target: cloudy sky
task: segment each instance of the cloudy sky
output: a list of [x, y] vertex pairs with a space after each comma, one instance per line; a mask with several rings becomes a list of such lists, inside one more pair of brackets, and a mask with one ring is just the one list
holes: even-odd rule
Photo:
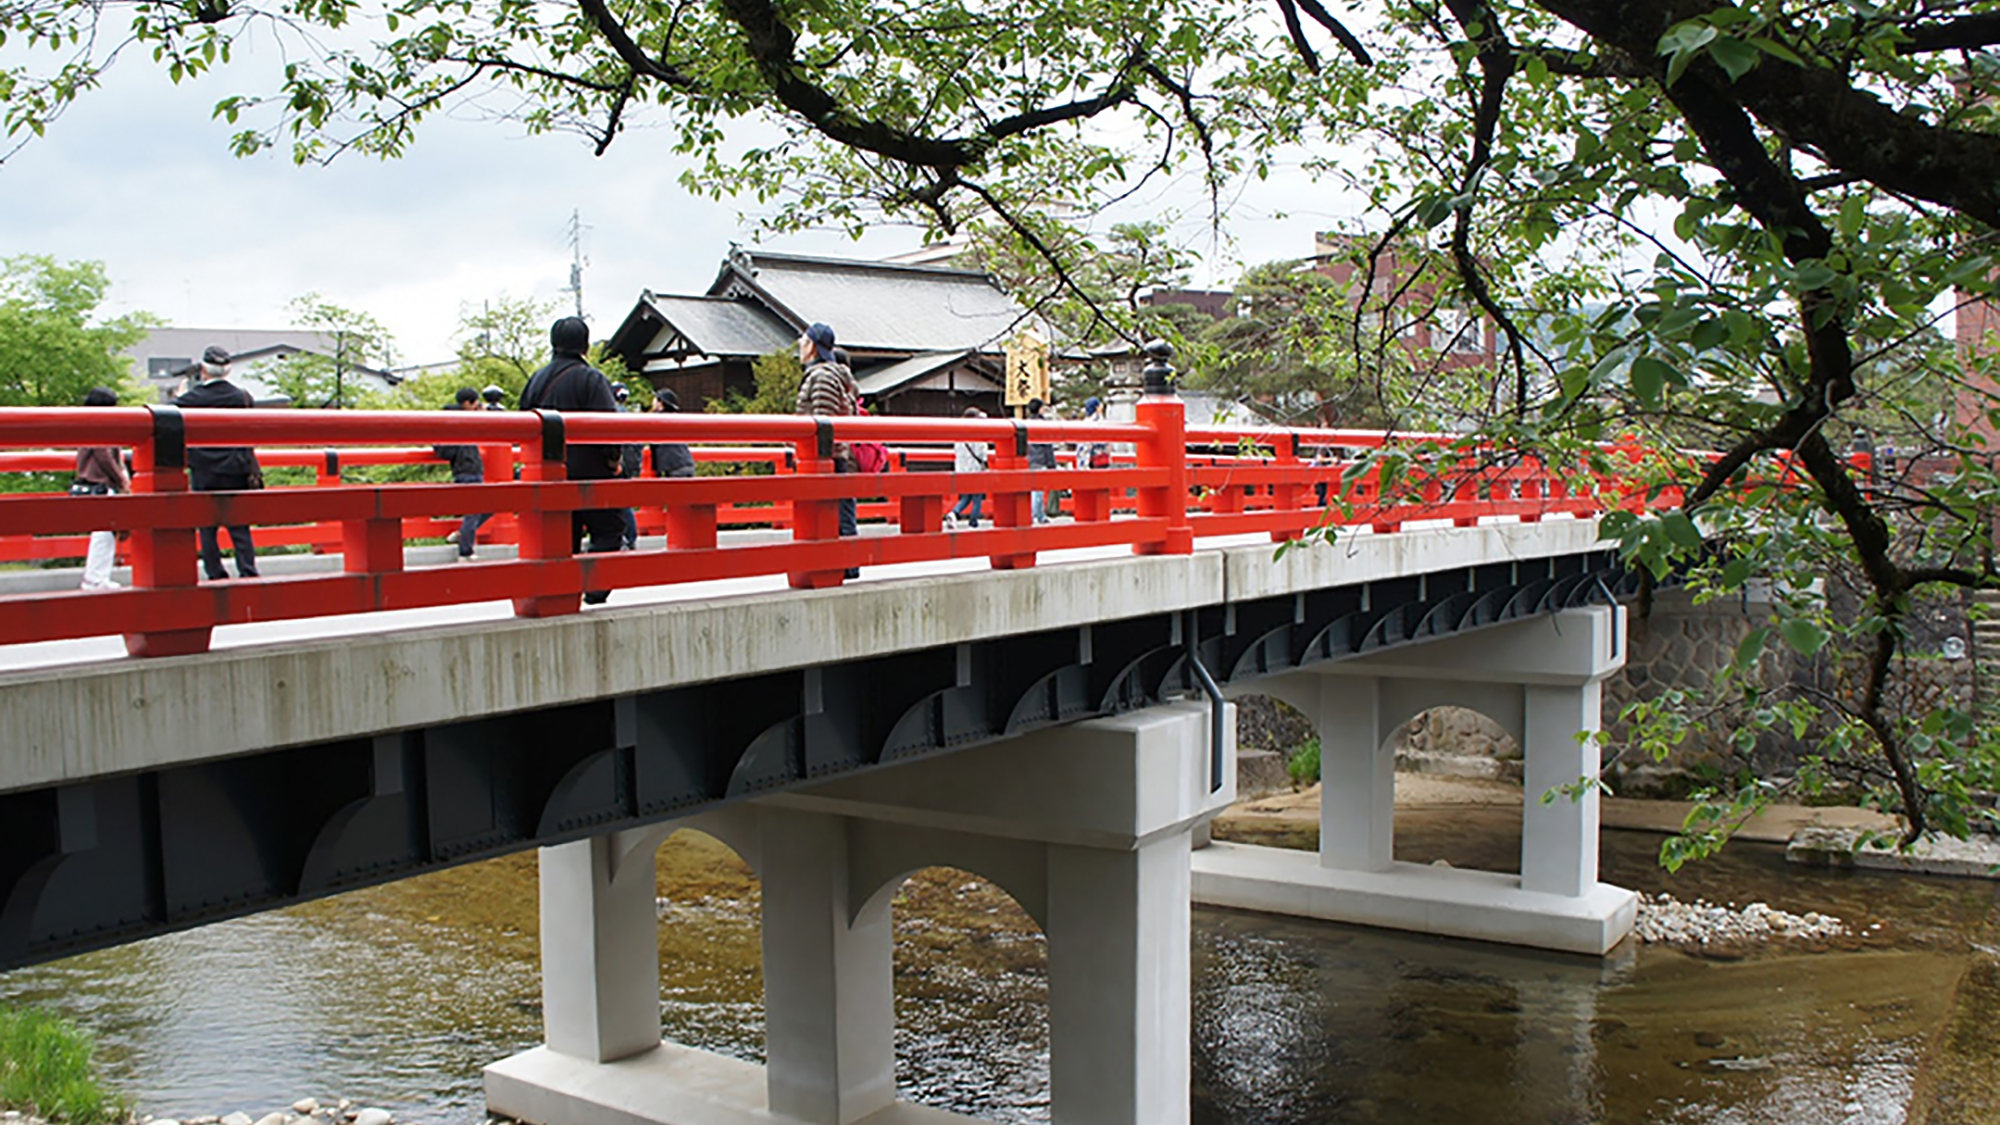
[[[562, 299], [570, 261], [565, 228], [574, 209], [585, 223], [585, 311], [601, 332], [616, 326], [641, 289], [697, 293], [707, 286], [730, 242], [759, 243], [752, 215], [684, 193], [662, 133], [631, 130], [600, 159], [576, 136], [524, 137], [515, 125], [471, 119], [433, 119], [409, 156], [388, 163], [349, 155], [326, 167], [296, 167], [284, 153], [237, 160], [228, 153], [229, 125], [209, 119], [214, 100], [270, 77], [244, 64], [178, 88], [141, 55], [121, 60], [104, 88], [88, 94], [38, 139], [0, 166], [0, 244], [7, 252], [104, 261], [114, 284], [105, 312], [146, 310], [179, 327], [271, 328], [288, 325], [287, 301], [308, 291], [376, 316], [395, 334], [399, 362], [420, 363], [449, 358], [460, 310], [499, 295]], [[1234, 203], [1224, 241], [1209, 236], [1198, 188], [1184, 182], [1139, 196], [1123, 218], [1185, 209], [1181, 237], [1207, 259], [1195, 283], [1227, 285], [1246, 262], [1311, 253], [1313, 230], [1332, 224], [1343, 209], [1328, 189], [1280, 175]], [[875, 258], [914, 248], [921, 240], [913, 228], [882, 228], [857, 243], [834, 231], [762, 239], [769, 250]]]

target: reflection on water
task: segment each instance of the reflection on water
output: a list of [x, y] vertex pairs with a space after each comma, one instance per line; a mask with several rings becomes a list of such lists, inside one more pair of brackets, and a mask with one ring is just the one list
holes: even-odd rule
[[1714, 962], [1652, 948], [1609, 962], [1233, 914], [1212, 914], [1196, 926], [1196, 1121], [1571, 1123], [1575, 1122], [1901, 1122], [1922, 1041], [1942, 1015], [1960, 964], [1942, 953], [1888, 951]]
[[[1901, 1122], [1922, 1040], [1938, 1024], [1963, 961], [1965, 934], [1992, 905], [1986, 884], [1787, 869], [1772, 849], [1743, 847], [1670, 878], [1650, 862], [1658, 837], [1606, 833], [1606, 877], [1637, 889], [1827, 911], [1857, 924], [1859, 936], [1819, 951], [1703, 959], [1663, 949], [1628, 949], [1607, 962], [1231, 912], [1195, 912], [1194, 1113], [1201, 1123], [1658, 1123]], [[407, 1120], [466, 1125], [481, 1116], [480, 1066], [540, 1041], [534, 859], [520, 855], [0, 976], [0, 998], [44, 1002], [75, 1015], [99, 1037], [109, 1077], [149, 1114], [176, 1115], [276, 1109], [303, 1095], [385, 1104]], [[906, 1097], [1003, 1121], [1047, 1121], [1046, 959], [1040, 933], [1003, 893], [958, 871], [922, 872], [897, 903], [898, 1077]], [[745, 868], [712, 839], [682, 833], [661, 851], [662, 1026], [676, 1040], [744, 1058], [762, 1058], [758, 887]], [[1507, 813], [1486, 821], [1456, 809], [1452, 829], [1428, 840], [1420, 817], [1398, 841], [1405, 857], [1502, 867], [1519, 821]]]

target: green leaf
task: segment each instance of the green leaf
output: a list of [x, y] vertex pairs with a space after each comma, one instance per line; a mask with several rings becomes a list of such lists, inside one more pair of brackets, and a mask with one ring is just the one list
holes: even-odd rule
[[1747, 667], [1754, 664], [1761, 656], [1766, 646], [1771, 630], [1767, 627], [1759, 627], [1747, 634], [1738, 644], [1735, 655], [1735, 663], [1740, 667]]
[[1806, 65], [1801, 57], [1784, 44], [1765, 36], [1754, 36], [1748, 42], [1764, 53], [1796, 66]]
[[1752, 69], [1762, 60], [1762, 55], [1757, 48], [1740, 40], [1729, 38], [1718, 38], [1708, 45], [1708, 54], [1733, 82]]
[[1699, 550], [1705, 544], [1705, 538], [1688, 514], [1684, 511], [1676, 510], [1663, 514], [1660, 521], [1662, 528], [1668, 537], [1676, 546], [1689, 550]]
[[1641, 356], [1634, 359], [1630, 369], [1630, 383], [1637, 398], [1646, 406], [1656, 406], [1660, 403], [1666, 384], [1672, 373], [1668, 364], [1650, 356]]
[[1780, 623], [1780, 631], [1786, 643], [1794, 650], [1805, 656], [1813, 656], [1826, 644], [1830, 637], [1828, 631], [1809, 618], [1787, 618]]

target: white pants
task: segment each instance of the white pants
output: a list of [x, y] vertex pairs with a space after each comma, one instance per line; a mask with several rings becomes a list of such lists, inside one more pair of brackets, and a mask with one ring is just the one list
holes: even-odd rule
[[110, 531], [96, 531], [91, 533], [82, 582], [84, 589], [109, 585], [116, 554], [116, 534]]

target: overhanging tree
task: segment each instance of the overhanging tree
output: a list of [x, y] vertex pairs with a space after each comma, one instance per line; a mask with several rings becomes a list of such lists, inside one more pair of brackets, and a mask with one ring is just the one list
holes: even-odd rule
[[[1339, 17], [1316, 0], [1232, 3], [1209, 0], [1057, 0], [1032, 6], [964, 0], [705, 0], [523, 4], [508, 0], [322, 0], [265, 11], [215, 0], [114, 9], [78, 0], [41, 0], [0, 13], [15, 38], [56, 45], [54, 69], [8, 74], [6, 121], [17, 137], [44, 127], [118, 44], [105, 13], [131, 12], [130, 33], [177, 77], [210, 69], [249, 26], [342, 31], [334, 48], [301, 35], [272, 86], [221, 101], [243, 152], [287, 142], [297, 159], [403, 151], [424, 117], [471, 95], [511, 90], [529, 129], [575, 129], [601, 151], [644, 111], [666, 123], [666, 144], [695, 158], [691, 188], [778, 201], [777, 225], [912, 215], [946, 230], [973, 214], [993, 216], [1063, 280], [1079, 275], [1074, 243], [1049, 237], [1045, 214], [1103, 205], [1152, 176], [1195, 168], [1222, 201], [1232, 180], [1294, 160], [1365, 197], [1380, 235], [1374, 258], [1418, 242], [1452, 263], [1447, 298], [1496, 326], [1504, 358], [1468, 400], [1487, 403], [1482, 450], [1572, 464], [1599, 458], [1596, 441], [1630, 432], [1650, 445], [1712, 447], [1717, 457], [1651, 458], [1646, 470], [1687, 490], [1690, 514], [1612, 522], [1632, 558], [1660, 574], [1679, 564], [1708, 593], [1774, 578], [1783, 594], [1769, 637], [1803, 652], [1851, 648], [1859, 661], [1848, 689], [1774, 699], [1740, 676], [1745, 722], [1824, 724], [1823, 751], [1806, 772], [1874, 785], [1905, 813], [1911, 830], [1964, 827], [1972, 789], [1996, 785], [1996, 752], [1962, 711], [1897, 707], [1888, 694], [1914, 605], [1941, 592], [1994, 587], [1989, 431], [1997, 413], [1981, 361], [1920, 344], [1959, 290], [1988, 294], [2000, 204], [2000, 136], [1992, 127], [2000, 3], [1659, 0], [1379, 0]], [[1894, 472], [1846, 457], [1858, 419], [1892, 417], [1930, 467]], [[1857, 591], [1854, 611], [1836, 619], [1810, 591], [1832, 569]], [[730, 123], [753, 115], [778, 125], [781, 139], [745, 151], [730, 146]], [[1928, 409], [1951, 386], [1946, 416]]]

